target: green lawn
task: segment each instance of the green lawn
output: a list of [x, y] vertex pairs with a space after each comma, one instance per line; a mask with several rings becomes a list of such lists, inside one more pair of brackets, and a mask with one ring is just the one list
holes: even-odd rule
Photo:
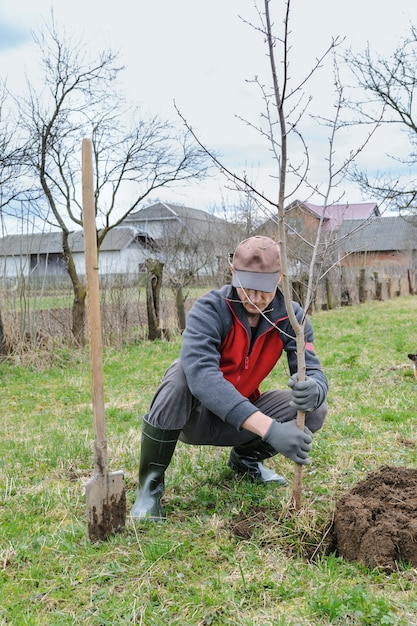
[[[417, 625], [417, 570], [404, 563], [391, 575], [326, 554], [326, 539], [337, 499], [367, 474], [383, 465], [416, 466], [417, 385], [407, 353], [417, 350], [417, 296], [317, 313], [313, 316], [317, 350], [330, 380], [329, 415], [324, 430], [315, 436], [312, 465], [304, 470], [302, 508], [295, 516], [290, 509], [291, 490], [251, 484], [236, 477], [226, 466], [228, 450], [179, 444], [166, 477], [165, 507], [169, 518], [162, 524], [128, 525], [124, 532], [104, 543], [90, 544], [87, 534], [83, 483], [91, 473], [93, 436], [88, 352], [61, 351], [52, 367], [43, 367], [42, 354], [31, 368], [10, 362], [0, 363], [0, 625], [92, 625], [195, 626], [214, 625], [243, 626], [380, 625]], [[117, 350], [107, 349], [104, 358], [109, 470], [124, 470], [130, 508], [136, 489], [141, 419], [163, 372], [180, 350], [180, 339], [171, 342], [139, 343]], [[288, 375], [282, 362], [263, 387], [285, 386]], [[292, 479], [293, 465], [287, 460], [277, 456], [267, 463]]]

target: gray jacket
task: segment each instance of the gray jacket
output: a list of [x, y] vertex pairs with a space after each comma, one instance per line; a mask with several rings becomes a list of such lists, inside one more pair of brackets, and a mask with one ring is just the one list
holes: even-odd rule
[[[297, 362], [295, 333], [289, 321], [282, 293], [278, 290], [268, 310], [261, 319], [255, 340], [251, 343], [251, 332], [246, 313], [234, 287], [227, 285], [220, 289], [211, 291], [196, 301], [188, 314], [181, 352], [181, 361], [189, 387], [193, 395], [209, 410], [240, 430], [243, 422], [258, 409], [252, 402], [259, 396], [259, 385], [280, 358], [282, 351], [286, 352], [290, 375], [297, 371]], [[319, 387], [319, 400], [316, 408], [324, 402], [328, 389], [328, 383], [313, 346], [314, 336], [312, 326], [307, 316], [305, 323], [305, 343], [306, 375], [315, 378]], [[301, 321], [304, 313], [299, 304], [292, 302], [297, 319]]]

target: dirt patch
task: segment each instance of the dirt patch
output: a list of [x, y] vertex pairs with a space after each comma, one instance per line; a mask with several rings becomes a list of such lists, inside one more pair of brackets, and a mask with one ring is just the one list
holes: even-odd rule
[[375, 472], [359, 483], [337, 503], [332, 533], [331, 550], [347, 560], [359, 562], [371, 568], [380, 567], [388, 572], [396, 570], [398, 563], [402, 562], [417, 567], [417, 469], [386, 466]]
[[[397, 570], [401, 563], [417, 567], [417, 469], [387, 466], [372, 473], [341, 498], [337, 504], [333, 523], [330, 532], [320, 539], [313, 536], [310, 542], [305, 542], [305, 558], [310, 560], [317, 550], [311, 551], [311, 546], [320, 543], [327, 553], [335, 553], [347, 560], [361, 563], [370, 568], [378, 567], [389, 573]], [[271, 528], [271, 522], [282, 524], [282, 514], [272, 511], [267, 507], [253, 507], [249, 511], [239, 513], [232, 518], [230, 526], [231, 533], [238, 539], [251, 540], [255, 533], [259, 533], [259, 540], [263, 543], [263, 529]]]
[[246, 540], [250, 540], [254, 534], [256, 530], [269, 522], [269, 525], [272, 516], [270, 511], [265, 507], [255, 507], [249, 514], [245, 513], [240, 513], [235, 516], [231, 522], [230, 529], [233, 535], [239, 539]]

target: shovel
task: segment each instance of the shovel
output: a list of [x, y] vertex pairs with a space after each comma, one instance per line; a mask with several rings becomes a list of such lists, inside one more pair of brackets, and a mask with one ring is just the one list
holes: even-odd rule
[[87, 296], [87, 306], [90, 352], [94, 429], [94, 473], [85, 485], [87, 508], [88, 534], [91, 542], [107, 539], [111, 535], [125, 527], [126, 513], [126, 497], [123, 471], [109, 472], [107, 464], [107, 443], [105, 431], [105, 418], [103, 376], [101, 323], [99, 289], [97, 240], [95, 217], [91, 139], [82, 139], [82, 191], [85, 259]]

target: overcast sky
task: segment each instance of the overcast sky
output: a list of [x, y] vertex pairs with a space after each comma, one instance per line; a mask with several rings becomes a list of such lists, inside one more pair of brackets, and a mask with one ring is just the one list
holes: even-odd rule
[[[246, 170], [257, 185], [275, 197], [275, 184], [270, 175], [276, 170], [266, 144], [260, 136], [239, 118], [258, 123], [264, 108], [260, 92], [251, 81], [256, 76], [269, 78], [266, 51], [261, 34], [245, 22], [258, 23], [253, 0], [116, 0], [52, 0], [0, 0], [0, 64], [2, 76], [8, 79], [9, 89], [20, 89], [30, 62], [33, 43], [31, 32], [48, 20], [52, 6], [57, 24], [84, 37], [92, 52], [109, 47], [119, 50], [122, 63], [126, 66], [124, 87], [132, 100], [139, 102], [146, 113], [159, 114], [165, 119], [179, 121], [173, 106], [173, 100], [204, 143], [219, 154], [226, 165], [238, 172]], [[344, 46], [361, 53], [369, 43], [371, 51], [388, 57], [398, 42], [408, 33], [410, 22], [417, 25], [417, 4], [415, 0], [352, 0], [342, 3], [331, 0], [292, 0], [290, 68], [294, 80], [308, 72], [316, 57], [328, 47], [333, 36], [345, 37]], [[220, 177], [209, 182], [173, 192], [160, 190], [158, 198], [207, 210], [221, 202], [221, 197], [231, 198]], [[325, 185], [327, 178], [327, 130], [306, 125], [306, 137], [313, 159], [313, 183], [319, 186]], [[310, 86], [316, 101], [311, 112], [321, 112], [334, 101], [331, 70], [324, 69]], [[372, 171], [385, 167], [387, 147], [382, 139], [369, 146], [360, 163]], [[332, 199], [353, 202], [364, 200], [357, 189], [346, 183], [334, 191]], [[342, 159], [344, 151], [355, 144], [356, 138], [350, 136], [336, 146], [338, 156]], [[404, 136], [398, 134], [390, 140], [390, 151], [404, 144]], [[272, 5], [283, 6], [285, 0], [273, 0]], [[317, 195], [310, 200], [321, 202]]]

